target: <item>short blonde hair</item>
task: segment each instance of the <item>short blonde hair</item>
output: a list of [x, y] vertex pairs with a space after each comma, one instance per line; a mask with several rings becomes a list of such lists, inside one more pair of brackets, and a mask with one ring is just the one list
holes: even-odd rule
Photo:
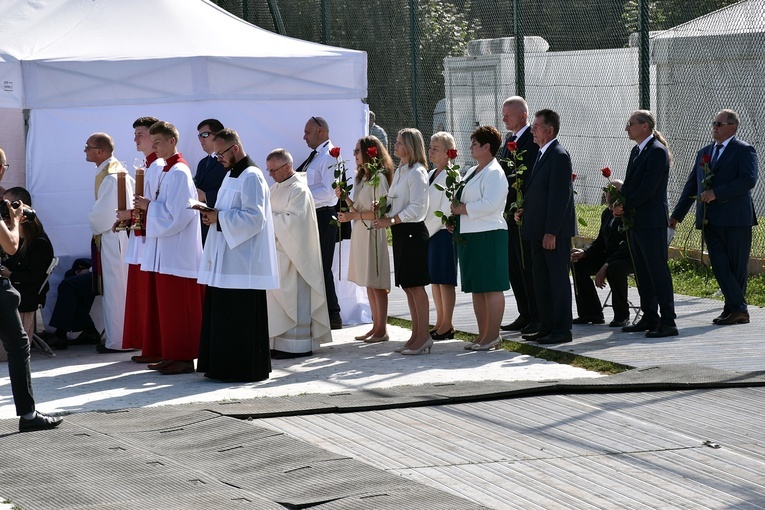
[[440, 131], [435, 133], [431, 137], [431, 142], [437, 142], [442, 143], [447, 151], [455, 148], [456, 144], [454, 137], [449, 133], [444, 131]]

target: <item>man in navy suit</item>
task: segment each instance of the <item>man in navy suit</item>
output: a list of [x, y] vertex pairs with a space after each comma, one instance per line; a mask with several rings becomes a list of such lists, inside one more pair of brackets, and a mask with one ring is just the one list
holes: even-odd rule
[[508, 193], [505, 210], [505, 215], [508, 226], [508, 260], [510, 281], [519, 315], [514, 321], [499, 328], [504, 331], [520, 331], [525, 334], [537, 331], [539, 326], [537, 315], [532, 273], [532, 259], [530, 246], [527, 240], [523, 240], [520, 235], [520, 225], [516, 224], [514, 217], [515, 210], [512, 206], [517, 199], [517, 192], [513, 187], [517, 177], [515, 173], [503, 159], [513, 160], [512, 154], [507, 145], [510, 141], [516, 143], [516, 152], [523, 159], [517, 162], [518, 166], [525, 165], [527, 168], [519, 178], [524, 183], [520, 190], [525, 193], [525, 183], [530, 178], [539, 148], [534, 142], [528, 122], [528, 106], [524, 98], [517, 96], [511, 96], [504, 101], [502, 109], [502, 120], [509, 132], [500, 154], [500, 163], [508, 179]]
[[545, 109], [535, 112], [535, 118], [531, 126], [534, 142], [540, 147], [538, 157], [531, 175], [527, 178], [524, 205], [515, 215], [516, 221], [522, 221], [521, 236], [530, 243], [533, 262], [532, 269], [540, 328], [537, 332], [523, 335], [523, 339], [536, 341], [542, 344], [557, 344], [571, 341], [572, 313], [572, 303], [569, 273], [571, 238], [575, 232], [575, 223], [571, 159], [569, 153], [557, 140], [560, 124], [559, 114], [551, 110]]
[[[573, 320], [573, 324], [601, 324], [605, 322], [601, 303], [595, 287], [604, 288], [607, 280], [612, 292], [612, 304], [615, 318], [609, 323], [609, 327], [625, 327], [629, 321], [629, 310], [627, 277], [634, 270], [627, 246], [621, 218], [614, 217], [610, 204], [603, 212], [598, 236], [586, 250], [576, 249], [572, 251], [571, 257], [574, 264], [572, 271], [577, 291], [575, 299], [579, 316]], [[616, 189], [621, 189], [623, 183], [619, 180], [611, 180]], [[590, 279], [594, 274], [595, 280]]]
[[668, 265], [668, 242], [667, 237], [668, 215], [667, 189], [670, 158], [666, 142], [660, 132], [655, 129], [656, 122], [652, 112], [645, 110], [637, 110], [631, 115], [625, 129], [629, 138], [636, 143], [631, 152], [622, 189], [623, 203], [614, 207], [614, 215], [623, 219], [631, 248], [643, 316], [639, 322], [622, 328], [626, 332], [646, 332], [646, 337], [655, 338], [678, 335], [675, 319], [673, 282]]
[[712, 124], [712, 137], [714, 142], [700, 150], [680, 198], [670, 218], [670, 227], [675, 228], [684, 218], [692, 204], [696, 202], [696, 228], [701, 229], [706, 211], [706, 223], [703, 227], [703, 233], [713, 271], [725, 299], [723, 311], [713, 322], [719, 325], [726, 325], [750, 323], [745, 295], [747, 286], [748, 264], [752, 241], [752, 226], [757, 223], [751, 193], [758, 178], [758, 165], [756, 151], [753, 147], [735, 137], [739, 124], [739, 116], [735, 111], [726, 109], [719, 112]]
[[[219, 161], [212, 155], [214, 151], [213, 144], [213, 136], [224, 128], [223, 124], [217, 119], [205, 119], [199, 123], [197, 128], [198, 132], [198, 138], [203, 150], [208, 154], [198, 164], [194, 180], [198, 195], [199, 200], [211, 207], [215, 207], [218, 191], [223, 181], [227, 171]], [[203, 245], [205, 242], [209, 226], [202, 224], [201, 227]]]

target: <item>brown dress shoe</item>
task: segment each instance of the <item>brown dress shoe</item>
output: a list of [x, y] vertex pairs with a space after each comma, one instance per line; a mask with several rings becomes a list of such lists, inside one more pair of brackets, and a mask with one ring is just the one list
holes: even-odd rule
[[748, 312], [731, 312], [727, 317], [717, 320], [716, 324], [719, 325], [748, 324], [750, 322], [750, 318]]
[[152, 356], [136, 355], [131, 357], [131, 360], [137, 363], [145, 364], [149, 363], [153, 364], [162, 361], [161, 356]]
[[164, 375], [175, 375], [182, 374], [191, 373], [195, 372], [194, 364], [193, 361], [172, 361], [170, 364], [163, 368], [158, 369], [158, 372]]
[[166, 367], [174, 361], [171, 360], [163, 360], [147, 365], [147, 368], [153, 370], [158, 370]]

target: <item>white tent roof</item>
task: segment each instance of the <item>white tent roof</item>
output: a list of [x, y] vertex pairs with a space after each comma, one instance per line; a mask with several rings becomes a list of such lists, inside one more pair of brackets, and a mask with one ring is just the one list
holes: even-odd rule
[[[13, 79], [13, 92], [4, 92], [0, 106], [10, 106], [8, 95], [27, 108], [50, 108], [114, 104], [116, 96], [126, 104], [176, 102], [223, 99], [339, 99], [366, 97], [366, 53], [325, 46], [286, 37], [255, 27], [205, 0], [5, 0], [0, 7], [0, 66], [0, 78], [5, 82]], [[23, 88], [15, 69], [20, 59], [23, 67]]]

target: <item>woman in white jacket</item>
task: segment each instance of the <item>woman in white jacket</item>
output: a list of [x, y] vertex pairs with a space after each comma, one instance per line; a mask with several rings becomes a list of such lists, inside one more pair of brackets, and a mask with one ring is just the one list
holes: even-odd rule
[[435, 168], [429, 172], [429, 186], [428, 190], [429, 204], [425, 222], [430, 237], [428, 245], [428, 263], [433, 301], [436, 309], [436, 322], [429, 335], [435, 340], [453, 339], [455, 333], [452, 321], [456, 298], [457, 273], [455, 248], [453, 241], [453, 235], [444, 225], [441, 218], [435, 215], [435, 211], [441, 211], [447, 217], [450, 213], [450, 203], [444, 192], [435, 186], [446, 187], [447, 174], [445, 169], [449, 162], [448, 152], [455, 148], [455, 141], [452, 135], [442, 131], [432, 135], [427, 156]]
[[482, 351], [500, 347], [501, 341], [499, 330], [504, 311], [504, 291], [510, 289], [507, 261], [508, 238], [507, 227], [503, 215], [508, 186], [505, 175], [495, 156], [502, 142], [501, 134], [493, 126], [480, 126], [471, 135], [471, 157], [479, 163], [467, 171], [464, 180], [464, 186], [457, 197], [461, 203], [451, 206], [451, 212], [458, 216], [455, 237], [460, 267], [462, 290], [473, 294], [473, 304], [478, 324], [479, 333], [473, 344], [467, 345], [466, 349]]

